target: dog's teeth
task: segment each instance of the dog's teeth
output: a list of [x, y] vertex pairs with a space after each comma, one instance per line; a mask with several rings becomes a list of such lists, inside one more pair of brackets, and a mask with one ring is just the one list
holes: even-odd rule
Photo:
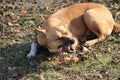
[[63, 52], [64, 56], [65, 55], [69, 54], [67, 52]]
[[63, 54], [66, 54], [66, 52], [63, 52]]

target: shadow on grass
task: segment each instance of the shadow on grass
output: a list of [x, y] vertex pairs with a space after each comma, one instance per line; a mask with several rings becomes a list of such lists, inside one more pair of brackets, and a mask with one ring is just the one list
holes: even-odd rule
[[[31, 60], [26, 59], [26, 56], [30, 49], [30, 44], [32, 43], [22, 43], [20, 44], [16, 44], [7, 46], [3, 48], [1, 48], [0, 53], [0, 80], [6, 80], [10, 79], [15, 80], [13, 79], [17, 80], [22, 77], [28, 74], [36, 72], [40, 72], [40, 70], [38, 64], [40, 64], [41, 61], [43, 61], [47, 60], [48, 57], [53, 56], [47, 51], [49, 50], [39, 47], [39, 51], [37, 52], [40, 54], [36, 54], [39, 56], [35, 57], [36, 62], [35, 63], [37, 62], [38, 63], [34, 65], [30, 65], [30, 62]], [[34, 60], [33, 58], [32, 60]]]
[[[104, 68], [105, 70], [105, 72], [101, 74], [105, 75], [106, 80], [107, 78], [111, 78], [109, 79], [113, 80], [113, 78], [119, 78], [119, 75], [116, 73], [113, 73], [117, 71], [118, 72], [119, 68], [118, 65], [119, 67], [118, 61], [119, 63], [119, 56], [117, 55], [120, 55], [115, 53], [120, 50], [119, 43], [120, 43], [120, 39], [118, 37], [114, 36], [109, 36], [106, 40], [96, 46], [95, 50], [90, 52], [89, 54], [89, 58], [86, 60], [82, 62], [80, 62], [74, 66], [65, 68], [58, 65], [55, 65], [57, 64], [53, 62], [55, 61], [48, 61], [48, 59], [54, 55], [53, 53], [49, 53], [48, 50], [45, 49], [40, 47], [37, 49], [39, 49], [37, 53], [39, 53], [36, 57], [31, 60], [30, 60], [26, 59], [26, 55], [28, 54], [30, 49], [30, 44], [32, 43], [24, 43], [24, 42], [11, 45], [9, 45], [5, 47], [0, 49], [0, 80], [17, 80], [23, 78], [21, 79], [25, 80], [27, 79], [23, 79], [24, 76], [29, 78], [30, 77], [34, 77], [33, 75], [31, 76], [31, 74], [35, 73], [36, 74], [41, 75], [39, 74], [44, 74], [44, 77], [47, 79], [55, 77], [57, 78], [62, 75], [68, 76], [64, 78], [68, 79], [66, 78], [73, 74], [76, 76], [83, 76], [83, 77], [85, 80], [87, 76], [85, 75], [83, 75], [83, 73], [86, 74], [90, 73], [90, 78], [92, 78], [98, 75], [90, 71], [93, 71], [100, 73]], [[105, 52], [106, 49], [104, 48], [108, 48], [109, 47], [111, 48], [111, 52]], [[104, 63], [107, 65], [105, 66], [104, 66], [100, 63]], [[39, 79], [35, 77], [35, 78], [36, 79], [32, 78], [34, 80], [39, 80]], [[96, 58], [94, 60], [94, 56], [99, 56]], [[93, 52], [95, 53], [92, 57], [92, 54]], [[106, 72], [109, 72], [109, 74], [106, 74]], [[58, 74], [55, 73], [57, 72]], [[114, 56], [114, 60], [113, 58]], [[69, 71], [69, 75], [68, 73]], [[90, 67], [90, 70], [89, 69]], [[114, 76], [111, 76], [112, 75]]]

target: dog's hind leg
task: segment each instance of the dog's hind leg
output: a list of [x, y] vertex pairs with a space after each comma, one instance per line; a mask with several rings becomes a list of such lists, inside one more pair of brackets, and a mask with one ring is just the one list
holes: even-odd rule
[[105, 38], [105, 36], [103, 35], [99, 36], [98, 38], [91, 40], [85, 42], [84, 45], [86, 47], [90, 47], [96, 43], [97, 43], [104, 40]]
[[30, 52], [26, 55], [28, 56], [26, 56], [29, 60], [30, 58], [35, 56], [37, 51], [37, 44], [38, 46], [37, 42], [33, 42], [31, 45], [31, 47]]
[[89, 30], [93, 32], [97, 37], [96, 39], [88, 40], [86, 43], [85, 41], [85, 46], [90, 46], [94, 45], [94, 44], [104, 40], [106, 36], [111, 34], [113, 30], [114, 25], [114, 21], [111, 13], [105, 8], [101, 8], [103, 7], [99, 8], [95, 8], [87, 11], [86, 12], [84, 15], [84, 21], [86, 24]]

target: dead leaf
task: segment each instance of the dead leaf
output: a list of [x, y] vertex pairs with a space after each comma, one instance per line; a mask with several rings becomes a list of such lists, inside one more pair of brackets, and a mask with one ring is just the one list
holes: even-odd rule
[[4, 14], [4, 13], [1, 9], [0, 11], [0, 16], [1, 18]]
[[107, 47], [105, 51], [106, 52], [111, 52], [111, 48], [109, 47]]
[[17, 23], [19, 20], [20, 19], [19, 16], [15, 15], [13, 15], [12, 18], [11, 22], [13, 23]]
[[52, 57], [49, 57], [48, 60], [51, 61], [52, 59]]
[[42, 74], [40, 74], [39, 77], [40, 80], [45, 80]]
[[98, 76], [100, 80], [104, 80], [102, 75], [100, 74], [98, 74]]
[[116, 53], [120, 54], [120, 50]]
[[41, 14], [40, 13], [40, 17], [43, 22], [45, 21], [45, 19], [43, 15]]
[[38, 6], [34, 4], [31, 6], [32, 10], [36, 11]]
[[11, 26], [15, 25], [11, 22], [8, 22], [9, 27], [10, 26]]
[[14, 11], [15, 7], [15, 6], [11, 4], [7, 3], [3, 3], [3, 9], [6, 11], [10, 9], [13, 9]]
[[22, 16], [27, 16], [27, 14], [28, 16], [27, 11], [23, 10], [20, 12]]
[[49, 9], [49, 7], [47, 3], [45, 6], [46, 11], [50, 10]]
[[119, 11], [120, 11], [120, 7], [116, 10]]
[[76, 64], [78, 61], [79, 60], [78, 57], [74, 56], [71, 58], [72, 64]]
[[20, 30], [18, 29], [12, 31], [15, 33], [20, 33]]
[[117, 12], [113, 15], [115, 19], [116, 21], [119, 15], [120, 15], [120, 11]]

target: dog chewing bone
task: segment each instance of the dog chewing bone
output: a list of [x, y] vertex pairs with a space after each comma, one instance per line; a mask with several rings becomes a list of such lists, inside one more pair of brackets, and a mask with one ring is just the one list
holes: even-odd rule
[[[75, 50], [79, 44], [79, 41], [87, 32], [88, 31], [92, 32], [95, 36], [95, 38], [88, 39], [87, 35], [86, 38], [86, 39], [83, 45], [84, 46], [85, 46], [84, 50], [85, 52], [87, 51], [86, 47], [90, 47], [97, 43], [102, 41], [106, 39], [105, 38], [113, 32], [120, 32], [120, 24], [115, 22], [113, 18], [111, 13], [108, 8], [101, 4], [91, 3], [81, 3], [79, 4], [75, 4], [62, 9], [50, 15], [49, 18], [48, 18], [40, 29], [36, 29], [37, 33], [38, 33], [37, 42], [40, 45], [46, 48], [51, 52], [58, 53], [60, 54], [61, 62], [61, 63], [65, 63], [65, 61], [64, 54], [62, 54], [66, 52], [69, 53], [74, 53], [75, 51]], [[31, 43], [31, 50], [27, 57], [30, 58], [30, 57], [35, 55], [37, 50], [37, 46], [34, 42], [32, 45]], [[92, 36], [91, 34], [90, 38]]]

